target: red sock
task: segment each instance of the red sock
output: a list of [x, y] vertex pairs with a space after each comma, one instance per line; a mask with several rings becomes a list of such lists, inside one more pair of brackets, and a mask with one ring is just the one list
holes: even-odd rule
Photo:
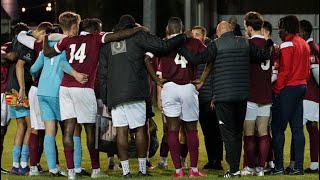
[[167, 143], [163, 142], [162, 141], [160, 148], [160, 157], [168, 157], [169, 148]]
[[270, 142], [269, 135], [265, 135], [260, 137], [259, 138], [259, 144], [258, 161], [258, 166], [261, 167], [265, 167], [265, 162], [267, 161], [269, 148], [270, 144]]
[[246, 158], [246, 163], [248, 167], [253, 168], [255, 167], [256, 153], [256, 143], [255, 136], [244, 136], [244, 151]]
[[181, 150], [181, 157], [186, 158], [188, 153], [188, 148], [187, 144], [181, 144], [180, 142]]
[[307, 129], [309, 134], [310, 142], [310, 154], [311, 162], [318, 162], [319, 154], [319, 131], [317, 126], [313, 125], [307, 125]]
[[190, 155], [190, 167], [197, 167], [197, 165], [199, 158], [199, 143], [198, 130], [189, 130], [187, 134], [187, 142], [188, 148]]
[[70, 169], [74, 169], [74, 158], [73, 160], [74, 156], [74, 151], [73, 147], [72, 149], [66, 149], [65, 147], [64, 151], [66, 160], [67, 168]]
[[244, 153], [243, 156], [243, 167], [244, 169], [247, 165], [247, 160], [246, 153]]
[[38, 149], [38, 156], [37, 163], [40, 163], [41, 158], [44, 148], [43, 146], [44, 142], [45, 130], [38, 130], [38, 136], [39, 140]]
[[181, 148], [179, 140], [179, 131], [173, 131], [169, 130], [168, 133], [168, 144], [172, 160], [175, 167], [175, 169], [182, 169], [181, 162], [180, 158]]
[[91, 162], [92, 169], [96, 169], [100, 168], [99, 152], [99, 151], [93, 148], [94, 149], [89, 149], [89, 151]]
[[30, 166], [36, 166], [38, 162], [38, 158], [39, 154], [38, 151], [39, 145], [38, 147], [39, 143], [39, 139], [37, 134], [31, 133], [30, 132], [29, 143], [29, 152], [30, 162]]

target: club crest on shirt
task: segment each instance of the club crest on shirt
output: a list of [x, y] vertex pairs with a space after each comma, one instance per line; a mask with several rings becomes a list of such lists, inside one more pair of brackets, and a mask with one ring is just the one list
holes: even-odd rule
[[122, 41], [117, 42], [113, 42], [112, 41], [111, 46], [112, 55], [116, 55], [117, 54], [126, 52], [126, 41], [124, 40]]

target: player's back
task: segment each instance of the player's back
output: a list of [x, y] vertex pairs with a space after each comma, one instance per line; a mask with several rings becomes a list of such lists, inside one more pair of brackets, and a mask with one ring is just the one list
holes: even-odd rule
[[[196, 79], [197, 71], [197, 66], [190, 63], [182, 56], [178, 53], [176, 48], [175, 50], [173, 50], [168, 54], [159, 58], [160, 63], [159, 67], [159, 71], [161, 71], [163, 78], [174, 83], [182, 85], [187, 84], [191, 81]], [[196, 53], [203, 51], [205, 48], [205, 46], [200, 40], [192, 38], [186, 41], [184, 45], [189, 51]]]
[[75, 70], [89, 75], [89, 81], [85, 84], [81, 84], [75, 80], [71, 75], [65, 74], [61, 86], [70, 87], [79, 87], [90, 88], [94, 89], [94, 83], [96, 78], [97, 68], [99, 57], [99, 53], [101, 42], [102, 44], [103, 33], [92, 33], [94, 34], [83, 35], [77, 36], [67, 37], [60, 41], [58, 45], [55, 46], [56, 50], [58, 49], [59, 51], [66, 50], [67, 60]]
[[[272, 64], [274, 63], [269, 61], [271, 60], [266, 60], [265, 62], [259, 63], [254, 63], [250, 64], [250, 94], [249, 101], [261, 104], [267, 104], [271, 103], [272, 99], [272, 85], [271, 81], [272, 69]], [[258, 36], [254, 36], [249, 40], [259, 48], [264, 48], [266, 41], [264, 37], [265, 36], [260, 35]]]

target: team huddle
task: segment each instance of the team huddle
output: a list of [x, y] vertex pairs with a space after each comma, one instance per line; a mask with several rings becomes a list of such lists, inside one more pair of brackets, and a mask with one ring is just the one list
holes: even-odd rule
[[[82, 176], [91, 176], [91, 178], [108, 177], [100, 168], [100, 150], [96, 145], [100, 137], [96, 135], [101, 130], [97, 122], [101, 116], [112, 120], [109, 129], [111, 141], [116, 143], [116, 147], [108, 146], [117, 150], [107, 150], [109, 170], [117, 167], [114, 160], [115, 154], [119, 158], [124, 178], [132, 178], [129, 162], [129, 139], [134, 140], [139, 167], [138, 176], [152, 176], [152, 169], [168, 169], [167, 159], [169, 152], [175, 169], [174, 178], [185, 178], [186, 159], [188, 152], [190, 157], [188, 177], [202, 177], [207, 176], [198, 169], [199, 154], [198, 119], [202, 128], [208, 162], [202, 169], [223, 170], [222, 163], [224, 142], [227, 162], [230, 167], [221, 177], [230, 178], [253, 175], [257, 176], [286, 174], [291, 175], [302, 175], [306, 173], [318, 173], [319, 143], [318, 122], [319, 118], [319, 47], [311, 37], [313, 27], [310, 22], [290, 15], [279, 20], [279, 35], [283, 43], [278, 46], [271, 41], [272, 25], [263, 19], [262, 15], [252, 11], [245, 14], [244, 23], [246, 36], [239, 35], [236, 31], [238, 24], [232, 20], [220, 22], [217, 26], [214, 41], [207, 37], [206, 29], [200, 26], [185, 31], [181, 19], [176, 17], [169, 19], [165, 31], [166, 37], [162, 39], [150, 33], [148, 29], [136, 23], [132, 15], [123, 15], [110, 33], [102, 32], [102, 22], [96, 18], [81, 20], [80, 15], [73, 12], [65, 12], [59, 15], [59, 27], [55, 27], [49, 22], [40, 23], [35, 30], [30, 30], [26, 24], [20, 22], [12, 28], [11, 41], [1, 46], [1, 157], [4, 139], [11, 118], [16, 120], [17, 126], [12, 153], [13, 164], [10, 171], [1, 168], [1, 173], [10, 173], [16, 175], [40, 176], [43, 171], [39, 161], [44, 150], [50, 176], [65, 176], [72, 180]], [[162, 113], [163, 133], [160, 149], [160, 161], [153, 167], [148, 159], [156, 153], [151, 153], [153, 138], [150, 131], [154, 116], [152, 99], [156, 91], [157, 104]], [[284, 134], [289, 121], [292, 134], [290, 166], [285, 169], [283, 162]], [[83, 126], [86, 134], [87, 148], [90, 156], [92, 173], [88, 172], [81, 167], [82, 153], [81, 134]], [[63, 171], [59, 163], [56, 135], [60, 125], [67, 173]], [[305, 123], [309, 134], [311, 163], [309, 168], [303, 169], [305, 141], [303, 130]], [[244, 151], [243, 171], [239, 169], [242, 147]]]

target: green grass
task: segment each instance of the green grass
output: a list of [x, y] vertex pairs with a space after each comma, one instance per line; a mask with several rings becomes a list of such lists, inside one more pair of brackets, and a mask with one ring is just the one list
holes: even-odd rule
[[[6, 137], [5, 137], [3, 154], [1, 164], [2, 168], [10, 169], [12, 166], [12, 155], [13, 141], [16, 128], [16, 122], [13, 120], [10, 124]], [[249, 177], [244, 177], [241, 179], [250, 179], [257, 178], [262, 180], [267, 179], [277, 180], [288, 179], [296, 180], [305, 179], [319, 179], [319, 175], [311, 175], [307, 174], [304, 176], [279, 176]], [[171, 158], [168, 159], [169, 165], [169, 170], [151, 170], [152, 177], [146, 178], [147, 179], [153, 179], [158, 180], [167, 179], [171, 179], [171, 175], [174, 170]], [[117, 170], [111, 171], [107, 170], [107, 155], [104, 153], [100, 153], [101, 168], [105, 173], [109, 175], [109, 179], [121, 179], [122, 170]], [[199, 125], [200, 147], [200, 151], [199, 162], [198, 167], [201, 169], [207, 161], [207, 158], [203, 141], [203, 137], [202, 132]], [[84, 131], [82, 134], [83, 156], [82, 167], [90, 171], [90, 160], [87, 149], [85, 145], [86, 141]], [[37, 179], [41, 180], [54, 179], [45, 174], [44, 176], [36, 177], [25, 177], [21, 176], [5, 175], [1, 174], [1, 179], [9, 180], [16, 179]], [[63, 151], [62, 140], [61, 132], [59, 130], [57, 137], [57, 141], [59, 152], [59, 158], [61, 166], [64, 168], [66, 167]], [[291, 141], [291, 133], [289, 127], [286, 133], [285, 156], [285, 166], [287, 166], [289, 162], [289, 144]], [[158, 138], [161, 139], [162, 131], [162, 122], [160, 113], [156, 108], [156, 115], [154, 119], [158, 126]], [[208, 175], [208, 177], [198, 179], [221, 179], [216, 176], [223, 173], [223, 171], [212, 171], [200, 170]], [[309, 145], [308, 136], [305, 130], [306, 137], [305, 156], [305, 167], [309, 166], [310, 159], [309, 152]], [[137, 160], [133, 159], [129, 161], [131, 166], [130, 168], [134, 178], [137, 178], [138, 166]], [[159, 160], [159, 149], [157, 153], [151, 160], [154, 166]], [[47, 169], [47, 164], [45, 159], [45, 155], [43, 153], [41, 163], [44, 169]], [[223, 165], [226, 170], [228, 168], [227, 163], [223, 160]], [[78, 178], [81, 179], [92, 179], [90, 178]], [[67, 179], [65, 178], [58, 178], [61, 179]], [[116, 162], [120, 162], [117, 159]]]

